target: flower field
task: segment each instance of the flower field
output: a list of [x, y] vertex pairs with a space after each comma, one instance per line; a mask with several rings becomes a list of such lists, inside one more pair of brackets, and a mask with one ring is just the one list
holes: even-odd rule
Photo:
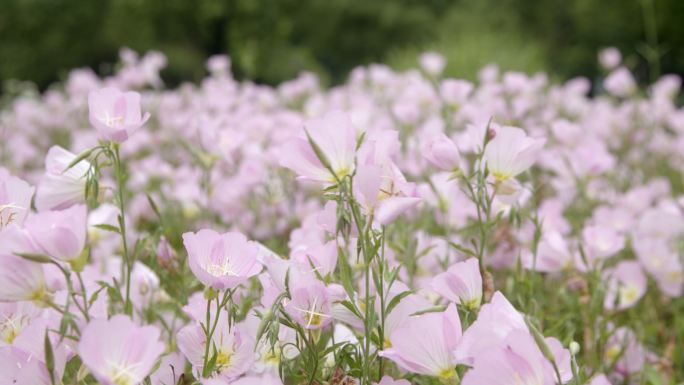
[[342, 85], [326, 89], [308, 72], [275, 88], [234, 79], [228, 56], [210, 57], [203, 82], [166, 89], [158, 73], [167, 64], [163, 54], [123, 51], [116, 74], [102, 79], [88, 69], [77, 69], [43, 93], [26, 91], [3, 99], [0, 108], [0, 384], [34, 385], [77, 384], [130, 385], [234, 384], [427, 385], [677, 384], [684, 380], [684, 110], [678, 106], [681, 78], [668, 74], [647, 87], [639, 87], [616, 49], [607, 49], [598, 57], [606, 76], [596, 79], [575, 78], [560, 84], [543, 75], [501, 71], [493, 65], [482, 68], [476, 82], [442, 77], [445, 59], [437, 53], [421, 54], [417, 67], [402, 73], [380, 64], [356, 68]]

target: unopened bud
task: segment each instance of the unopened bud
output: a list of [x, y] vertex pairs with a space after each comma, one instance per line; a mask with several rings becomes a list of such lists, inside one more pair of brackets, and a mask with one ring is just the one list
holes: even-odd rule
[[579, 353], [580, 349], [581, 348], [579, 343], [575, 341], [571, 341], [569, 345], [569, 349], [572, 356], [576, 355]]
[[175, 258], [175, 254], [168, 241], [164, 236], [161, 236], [156, 251], [158, 261], [161, 266], [166, 267], [170, 266]]
[[493, 140], [496, 136], [496, 130], [492, 128], [489, 128], [487, 134], [488, 140]]

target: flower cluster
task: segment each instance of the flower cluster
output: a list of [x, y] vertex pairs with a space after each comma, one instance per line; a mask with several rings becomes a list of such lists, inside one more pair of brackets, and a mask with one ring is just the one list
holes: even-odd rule
[[256, 384], [415, 384], [512, 385], [672, 383], [684, 376], [682, 339], [684, 223], [684, 109], [676, 105], [681, 79], [667, 75], [642, 91], [615, 49], [608, 49], [599, 55], [606, 77], [593, 85], [583, 77], [554, 85], [542, 74], [532, 76], [485, 66], [476, 83], [441, 76], [447, 62], [436, 52], [421, 55], [418, 68], [401, 73], [381, 65], [356, 68], [343, 85], [325, 90], [310, 73], [274, 88], [233, 79], [228, 56], [215, 56], [207, 62], [208, 75], [200, 84], [165, 90], [158, 74], [166, 59], [156, 52], [141, 56], [123, 49], [120, 71], [104, 79], [85, 69], [73, 70], [64, 84], [38, 95], [27, 91], [0, 109], [0, 383], [53, 385], [82, 383], [111, 385]]

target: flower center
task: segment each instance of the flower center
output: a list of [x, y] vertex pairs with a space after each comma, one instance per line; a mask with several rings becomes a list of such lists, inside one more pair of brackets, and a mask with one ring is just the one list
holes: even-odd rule
[[230, 365], [232, 354], [229, 353], [222, 350], [218, 352], [216, 360], [216, 366], [218, 369], [220, 371], [226, 368]]
[[126, 366], [120, 364], [112, 365], [109, 376], [112, 382], [117, 385], [134, 385], [135, 382], [133, 373], [131, 371], [132, 367]]
[[7, 226], [16, 220], [17, 213], [17, 209], [21, 209], [22, 208], [12, 203], [8, 203], [10, 204], [0, 205], [0, 230]]
[[230, 276], [238, 276], [232, 269], [228, 260], [219, 263], [211, 263], [206, 266], [206, 271], [211, 275], [215, 277], [222, 277], [227, 275]]
[[104, 116], [100, 119], [103, 123], [109, 127], [117, 127], [122, 125], [124, 120], [122, 116], [111, 116], [108, 111], [105, 111]]

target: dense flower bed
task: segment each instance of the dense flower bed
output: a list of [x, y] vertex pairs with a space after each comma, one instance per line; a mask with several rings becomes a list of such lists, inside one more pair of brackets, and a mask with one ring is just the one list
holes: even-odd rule
[[310, 73], [274, 88], [234, 80], [227, 57], [212, 57], [207, 64], [210, 75], [200, 84], [165, 90], [158, 74], [166, 59], [156, 52], [140, 57], [125, 49], [117, 75], [101, 79], [88, 70], [78, 70], [41, 95], [28, 94], [17, 97], [1, 111], [0, 157], [0, 383], [27, 384], [358, 384], [594, 384], [668, 383], [684, 376], [683, 236], [684, 232], [684, 111], [675, 104], [681, 81], [669, 75], [642, 91], [614, 49], [600, 55], [607, 74], [589, 97], [591, 82], [581, 78], [553, 85], [544, 74], [500, 73], [494, 65], [481, 70], [478, 83], [441, 77], [444, 60], [434, 52], [421, 56], [419, 69], [399, 73], [379, 64], [355, 69], [345, 84], [325, 91]]

